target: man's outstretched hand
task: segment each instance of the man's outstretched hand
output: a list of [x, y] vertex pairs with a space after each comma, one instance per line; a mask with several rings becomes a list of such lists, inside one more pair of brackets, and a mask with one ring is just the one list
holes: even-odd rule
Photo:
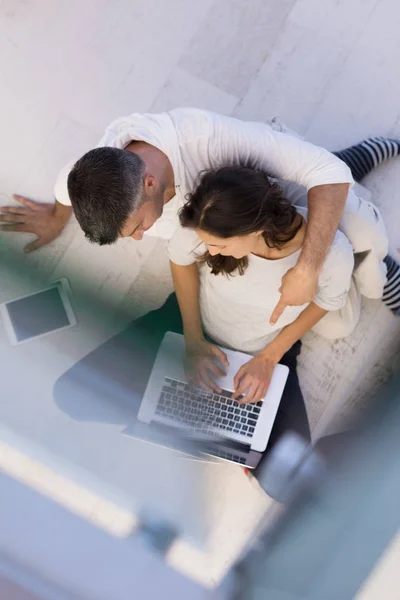
[[280, 299], [273, 312], [270, 318], [270, 325], [276, 324], [287, 306], [300, 306], [312, 302], [316, 295], [319, 276], [317, 272], [311, 268], [298, 265], [286, 272], [282, 279], [280, 291], [281, 294]]
[[72, 208], [56, 202], [56, 204], [36, 202], [20, 195], [13, 195], [13, 199], [22, 205], [19, 206], [0, 207], [0, 231], [15, 232], [21, 232], [35, 234], [38, 238], [24, 247], [24, 252], [30, 252], [39, 248], [49, 243], [59, 236], [70, 216], [72, 212]]

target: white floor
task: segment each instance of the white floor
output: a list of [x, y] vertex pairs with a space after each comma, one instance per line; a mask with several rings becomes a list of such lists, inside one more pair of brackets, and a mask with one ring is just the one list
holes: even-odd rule
[[[275, 116], [313, 142], [335, 149], [370, 135], [400, 136], [399, 77], [400, 39], [398, 32], [400, 9], [396, 0], [260, 0], [244, 3], [239, 0], [164, 0], [0, 0], [0, 130], [2, 134], [0, 170], [0, 204], [8, 204], [12, 191], [51, 202], [53, 182], [63, 163], [95, 145], [108, 121], [128, 112], [161, 111], [180, 105], [198, 106], [247, 119], [267, 120]], [[0, 252], [21, 257], [20, 271], [25, 267], [40, 280], [49, 281], [60, 275], [69, 277], [77, 293], [89, 289], [95, 298], [112, 304], [112, 318], [100, 328], [89, 306], [79, 304], [80, 330], [63, 339], [63, 359], [52, 372], [28, 401], [15, 391], [0, 409], [4, 441], [27, 439], [39, 450], [81, 468], [106, 482], [114, 476], [115, 461], [123, 461], [127, 446], [119, 443], [118, 452], [101, 454], [101, 441], [109, 435], [105, 425], [76, 423], [53, 405], [51, 387], [59, 374], [135, 316], [161, 304], [171, 288], [167, 262], [161, 244], [149, 239], [139, 244], [127, 239], [108, 249], [89, 246], [73, 221], [56, 243], [26, 257], [21, 253], [30, 236], [0, 235]], [[314, 434], [344, 426], [356, 410], [361, 412], [370, 393], [398, 367], [400, 354], [400, 323], [378, 302], [365, 302], [361, 323], [351, 338], [330, 344], [312, 335], [306, 336], [301, 362], [301, 377]], [[253, 528], [268, 503], [235, 468], [211, 466], [203, 475], [214, 521], [209, 551], [175, 556], [181, 567], [210, 583], [217, 581]], [[379, 168], [366, 182], [386, 217], [393, 253], [400, 246], [398, 189], [400, 185], [400, 158]], [[2, 281], [0, 299], [6, 300], [29, 284], [9, 276]], [[1, 338], [1, 360], [11, 357], [5, 341]], [[89, 502], [87, 512], [93, 517], [97, 509]], [[128, 473], [120, 466], [120, 482]], [[55, 487], [48, 483], [47, 493], [56, 493]]]

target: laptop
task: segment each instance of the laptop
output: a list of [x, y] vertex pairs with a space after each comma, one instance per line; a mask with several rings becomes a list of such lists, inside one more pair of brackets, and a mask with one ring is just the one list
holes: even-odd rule
[[261, 459], [268, 442], [289, 372], [288, 366], [278, 364], [275, 368], [267, 394], [262, 401], [251, 404], [240, 404], [231, 398], [234, 388], [233, 379], [240, 367], [250, 360], [253, 356], [223, 348], [230, 364], [226, 376], [216, 380], [222, 390], [221, 394], [212, 393], [188, 383], [184, 368], [185, 351], [184, 336], [168, 331], [162, 341], [137, 416], [139, 424], [147, 424], [150, 431], [154, 429], [154, 437], [142, 432], [148, 430], [140, 426], [126, 429], [123, 434], [141, 438], [152, 443], [171, 447], [167, 440], [175, 439], [181, 451], [182, 447], [181, 440], [191, 442], [185, 446], [187, 453], [193, 454], [188, 450], [189, 446], [202, 456], [216, 457], [254, 469]]

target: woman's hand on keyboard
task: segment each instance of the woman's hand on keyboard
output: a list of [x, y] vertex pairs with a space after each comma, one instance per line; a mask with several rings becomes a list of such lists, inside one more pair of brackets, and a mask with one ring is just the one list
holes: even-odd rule
[[258, 402], [264, 398], [268, 390], [274, 369], [277, 363], [275, 361], [260, 354], [243, 365], [239, 370], [234, 379], [235, 391], [231, 398], [237, 399], [239, 403], [244, 404]]
[[221, 363], [223, 366], [228, 367], [229, 363], [226, 355], [217, 345], [209, 343], [204, 339], [193, 341], [186, 340], [186, 362], [185, 366], [186, 374], [190, 383], [200, 386], [211, 393], [221, 393], [221, 389], [214, 380], [214, 378], [222, 377], [227, 374], [218, 366], [217, 361]]

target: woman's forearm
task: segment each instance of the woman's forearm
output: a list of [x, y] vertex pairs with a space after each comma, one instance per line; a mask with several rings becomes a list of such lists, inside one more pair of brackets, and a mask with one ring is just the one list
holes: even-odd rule
[[329, 312], [321, 308], [314, 303], [311, 303], [299, 316], [295, 321], [282, 329], [278, 335], [261, 353], [262, 354], [278, 363], [286, 352], [308, 331]]
[[199, 280], [198, 267], [196, 263], [186, 266], [177, 265], [171, 261], [171, 271], [177, 298], [181, 313], [183, 323], [184, 335], [187, 341], [194, 341], [203, 338], [200, 313], [199, 296]]

